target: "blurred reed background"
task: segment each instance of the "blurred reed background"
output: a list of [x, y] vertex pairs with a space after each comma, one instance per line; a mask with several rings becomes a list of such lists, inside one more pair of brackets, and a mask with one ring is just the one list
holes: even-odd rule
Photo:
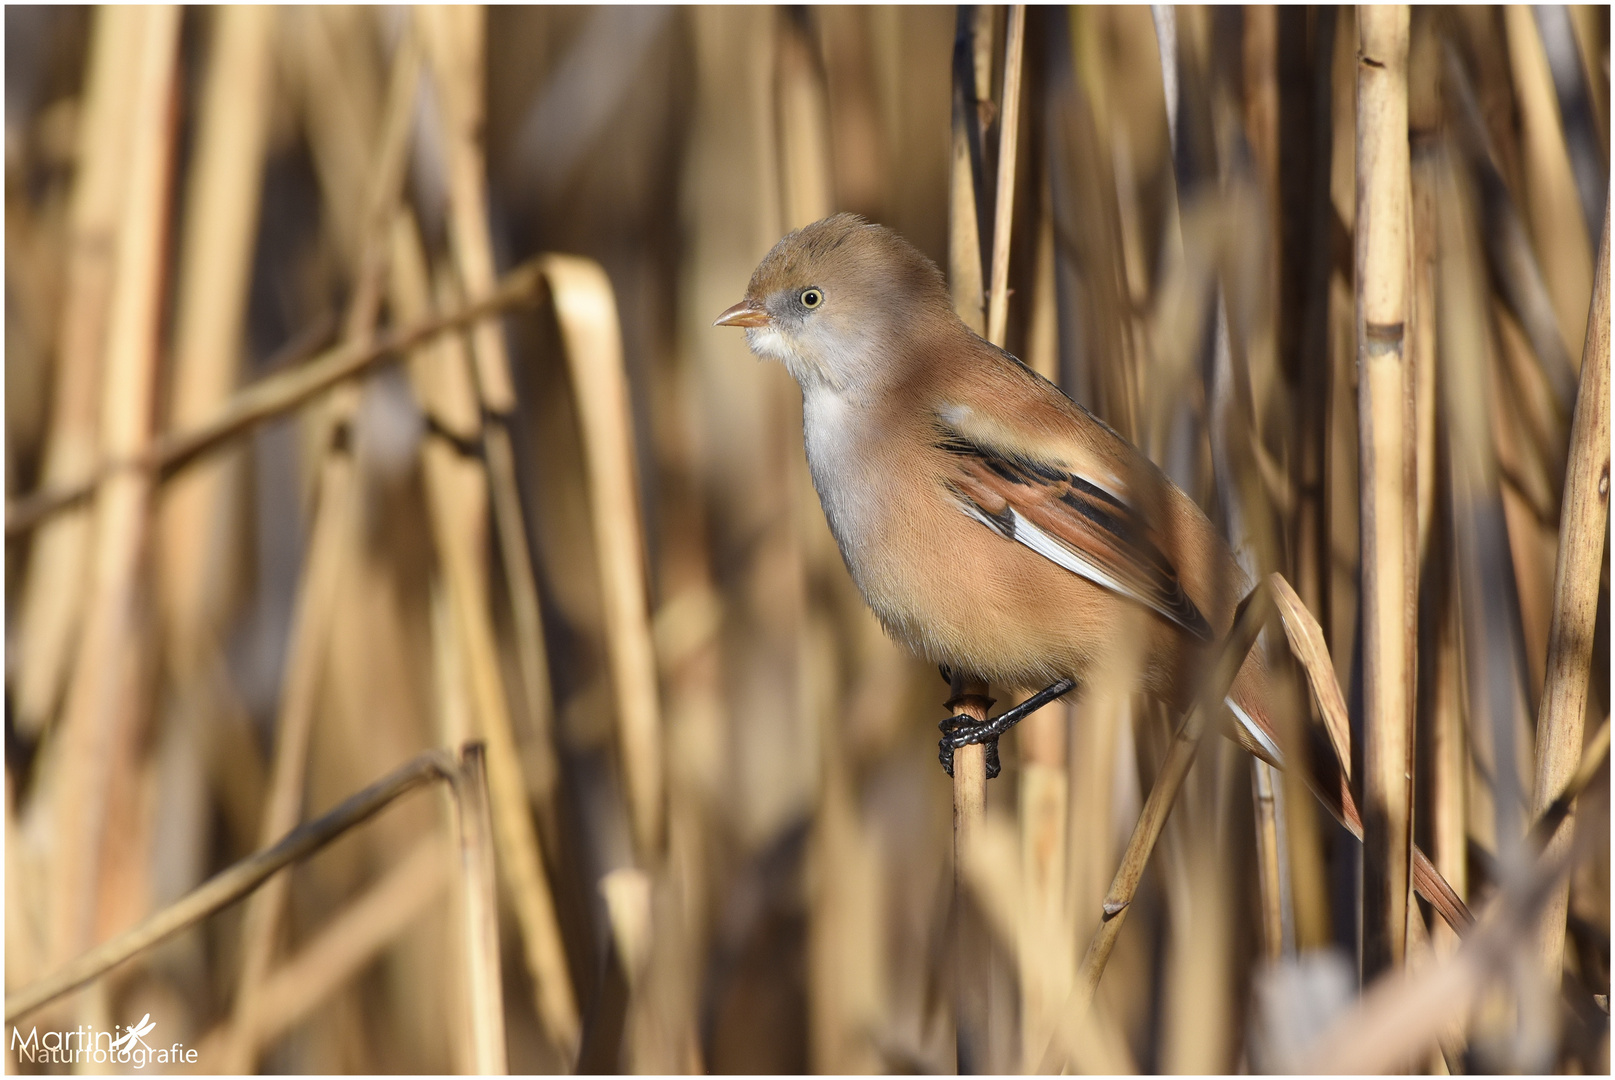
[[[1609, 1071], [1608, 510], [1609, 7], [1444, 8], [1358, 17], [1351, 8], [38, 8], [6, 7], [6, 694], [5, 971], [8, 1028], [157, 1023], [155, 1041], [198, 1048], [200, 1071], [953, 1071], [1515, 1070]], [[797, 387], [712, 323], [781, 233], [839, 209], [891, 225], [948, 269], [961, 312], [1146, 451], [1220, 523], [1254, 581], [1282, 572], [1285, 631], [1263, 639], [1287, 677], [1295, 768], [1275, 773], [1222, 738], [1205, 740], [1093, 990], [1101, 904], [1179, 723], [1117, 673], [1021, 725], [954, 881], [949, 784], [935, 757], [945, 684], [883, 637], [843, 569], [804, 468]], [[44, 1007], [13, 1016], [20, 992], [424, 751], [482, 739], [498, 879], [498, 947], [478, 935], [479, 873], [440, 796], [403, 799], [251, 894]], [[1369, 818], [1368, 854], [1301, 783], [1305, 748], [1344, 759]], [[1479, 921], [1461, 937], [1406, 888], [1409, 832]], [[1405, 314], [1392, 363], [1359, 387], [1358, 312], [1384, 301]], [[1404, 279], [1389, 302], [1358, 287], [1362, 265]], [[985, 928], [976, 953], [949, 944], [971, 919]]]

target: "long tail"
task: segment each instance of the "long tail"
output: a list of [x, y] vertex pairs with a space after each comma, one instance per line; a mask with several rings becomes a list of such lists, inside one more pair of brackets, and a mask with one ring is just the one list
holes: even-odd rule
[[[1228, 734], [1243, 747], [1275, 768], [1285, 769], [1285, 755], [1270, 716], [1267, 673], [1257, 650], [1251, 650], [1228, 696], [1229, 710], [1235, 721]], [[1363, 834], [1362, 820], [1350, 787], [1348, 765], [1341, 761], [1331, 746], [1320, 746], [1310, 755], [1312, 768], [1303, 774], [1304, 781], [1333, 817], [1360, 842]], [[1413, 876], [1416, 889], [1455, 931], [1461, 935], [1475, 922], [1471, 912], [1421, 849], [1413, 847]]]

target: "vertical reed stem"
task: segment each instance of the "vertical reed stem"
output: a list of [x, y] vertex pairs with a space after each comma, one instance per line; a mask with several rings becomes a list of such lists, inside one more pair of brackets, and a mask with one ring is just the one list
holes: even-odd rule
[[1410, 13], [1406, 6], [1364, 6], [1358, 10], [1356, 235], [1357, 351], [1359, 370], [1359, 451], [1361, 466], [1361, 538], [1365, 716], [1363, 976], [1365, 981], [1400, 963], [1404, 955], [1410, 858], [1412, 733], [1409, 688], [1411, 684], [1409, 606], [1414, 575], [1409, 538], [1417, 517], [1409, 516], [1412, 414], [1411, 381], [1405, 354], [1410, 186], [1406, 69]]
[[1283, 951], [1283, 895], [1276, 801], [1271, 767], [1259, 759], [1252, 757], [1251, 764], [1257, 823], [1257, 845], [1262, 937], [1265, 957], [1270, 961], [1279, 961]]
[[[985, 744], [973, 744], [954, 750], [953, 795], [955, 953], [957, 1065], [959, 1072], [979, 1071], [985, 1060], [989, 1030], [990, 1004], [988, 994], [988, 943], [984, 929], [973, 912], [963, 859], [985, 816], [986, 770]], [[946, 705], [952, 714], [967, 716], [977, 723], [986, 723], [992, 702], [986, 682], [954, 675], [952, 695]]]
[[1002, 99], [1003, 103], [999, 126], [998, 160], [990, 287], [988, 298], [987, 339], [1002, 349], [1006, 341], [1010, 244], [1012, 231], [1023, 63], [1025, 16], [1025, 5], [1012, 5], [1009, 12]]
[[482, 743], [468, 743], [460, 748], [458, 768], [452, 783], [463, 891], [463, 909], [469, 1010], [476, 1071], [481, 1075], [498, 1075], [507, 1072], [491, 823]]
[[[1609, 510], [1610, 462], [1610, 356], [1609, 217], [1607, 206], [1588, 318], [1562, 507], [1546, 678], [1537, 721], [1535, 786], [1532, 807], [1533, 817], [1541, 815], [1572, 776], [1582, 756], [1586, 704]], [[1541, 961], [1549, 978], [1557, 985], [1562, 958], [1569, 882], [1557, 884], [1539, 923]], [[1549, 844], [1549, 856], [1567, 850], [1573, 830], [1563, 827]]]
[[[142, 694], [138, 685], [144, 636], [140, 629], [151, 479], [146, 473], [126, 472], [107, 477], [96, 490], [91, 563], [85, 568], [87, 607], [57, 746], [66, 771], [55, 791], [54, 955], [59, 960], [79, 952], [93, 940], [103, 885], [102, 858], [108, 823], [130, 793], [115, 782], [128, 767]], [[144, 8], [124, 31], [138, 38], [137, 58], [127, 71], [131, 154], [123, 164], [124, 199], [118, 228], [104, 372], [100, 388], [100, 429], [103, 455], [115, 458], [134, 457], [150, 446], [158, 368], [158, 352], [172, 160], [173, 106], [181, 16], [175, 7]]]
[[953, 86], [949, 202], [949, 284], [956, 312], [967, 325], [981, 333], [986, 329], [980, 229], [977, 195], [982, 171], [974, 58], [975, 40], [984, 31], [980, 20], [973, 20], [968, 7], [959, 7], [953, 59]]

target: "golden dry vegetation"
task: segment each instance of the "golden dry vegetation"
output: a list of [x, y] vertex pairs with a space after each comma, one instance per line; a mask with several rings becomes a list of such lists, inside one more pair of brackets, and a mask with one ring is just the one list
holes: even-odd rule
[[[146, 1016], [204, 1072], [1607, 1071], [1609, 1066], [1609, 8], [6, 8], [6, 471], [5, 968], [7, 1069], [32, 1072], [11, 1031], [113, 1030]], [[1111, 671], [1003, 739], [1004, 769], [954, 845], [951, 785], [936, 761], [946, 685], [883, 636], [844, 571], [805, 470], [797, 387], [713, 321], [782, 232], [841, 209], [893, 226], [946, 267], [960, 313], [1136, 443], [1208, 511], [1260, 588], [1228, 657], [1257, 635], [1283, 674], [1290, 767], [1279, 773], [1214, 734], [1221, 709], [1177, 718]], [[1330, 817], [1302, 779], [1313, 767], [1349, 772], [1366, 843]]]

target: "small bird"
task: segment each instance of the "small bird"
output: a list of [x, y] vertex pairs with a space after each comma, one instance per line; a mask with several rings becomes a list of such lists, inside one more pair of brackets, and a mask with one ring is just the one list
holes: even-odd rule
[[[753, 352], [782, 362], [802, 390], [806, 457], [828, 524], [854, 582], [889, 634], [938, 664], [1006, 687], [1048, 688], [1045, 701], [1117, 663], [1123, 646], [1135, 651], [1142, 687], [1181, 710], [1190, 704], [1210, 649], [1226, 634], [1249, 584], [1217, 531], [1198, 506], [1128, 441], [1013, 356], [976, 335], [956, 314], [943, 276], [934, 263], [894, 232], [847, 213], [807, 225], [781, 239], [756, 268], [744, 299], [722, 313], [714, 325], [744, 327]], [[1274, 765], [1282, 760], [1268, 715], [1266, 674], [1257, 650], [1251, 651], [1227, 697], [1241, 745]], [[946, 737], [943, 764], [952, 765]]]
[[[1182, 711], [1190, 705], [1210, 652], [1227, 633], [1249, 584], [1226, 544], [1202, 511], [1135, 447], [1016, 358], [979, 337], [958, 318], [938, 267], [895, 233], [843, 213], [806, 226], [782, 238], [756, 268], [744, 299], [720, 314], [715, 325], [744, 327], [752, 351], [782, 362], [803, 390], [805, 455], [831, 531], [862, 595], [890, 634], [942, 666], [1001, 685], [1042, 691], [985, 725], [957, 716], [943, 722], [942, 760], [951, 773], [952, 747], [985, 742], [989, 777], [997, 773], [996, 738], [1007, 726], [1098, 672], [1111, 676], [1132, 652], [1144, 688]], [[1268, 677], [1259, 649], [1249, 652], [1226, 698], [1237, 742], [1272, 766], [1284, 766], [1273, 728]], [[1343, 769], [1315, 754], [1323, 775], [1303, 777], [1338, 821], [1360, 839], [1363, 825]], [[1456, 930], [1474, 921], [1463, 901], [1415, 845], [1413, 883]]]

